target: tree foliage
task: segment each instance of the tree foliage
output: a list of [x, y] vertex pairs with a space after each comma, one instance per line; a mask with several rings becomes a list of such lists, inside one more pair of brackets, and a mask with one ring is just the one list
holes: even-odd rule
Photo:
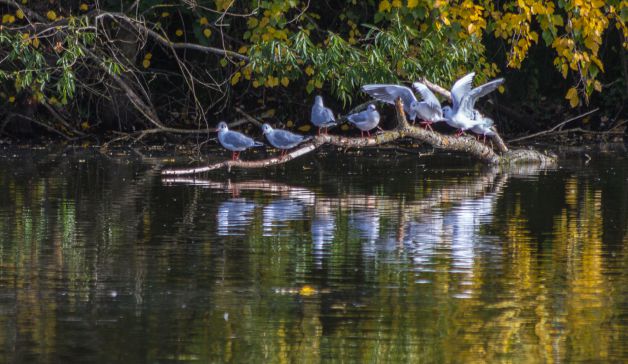
[[[563, 92], [571, 107], [587, 104], [594, 93], [601, 92], [605, 83], [626, 88], [628, 73], [616, 71], [612, 78], [602, 76], [608, 66], [603, 60], [625, 55], [628, 44], [628, 1], [540, 0], [381, 0], [324, 2], [304, 0], [232, 0], [57, 1], [44, 2], [0, 0], [2, 14], [0, 63], [1, 97], [6, 104], [16, 104], [16, 99], [61, 106], [71, 115], [89, 115], [88, 106], [106, 95], [110, 104], [117, 104], [116, 92], [125, 94], [139, 113], [150, 118], [154, 126], [163, 126], [160, 116], [168, 123], [200, 125], [208, 112], [219, 114], [237, 104], [256, 100], [288, 95], [301, 99], [313, 93], [332, 94], [345, 105], [355, 101], [360, 85], [372, 82], [408, 82], [423, 77], [447, 86], [464, 72], [477, 71], [479, 83], [509, 69], [538, 68], [543, 74], [549, 68], [566, 80]], [[552, 52], [552, 64], [541, 64], [529, 55], [543, 49]]]

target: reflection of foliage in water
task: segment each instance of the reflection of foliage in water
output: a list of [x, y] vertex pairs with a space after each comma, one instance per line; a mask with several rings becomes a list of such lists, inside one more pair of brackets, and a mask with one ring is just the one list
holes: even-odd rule
[[[392, 361], [491, 362], [503, 360], [540, 361], [568, 361], [621, 358], [626, 349], [625, 328], [617, 319], [628, 305], [622, 291], [626, 277], [618, 275], [625, 266], [625, 210], [608, 210], [609, 198], [626, 202], [625, 169], [600, 186], [588, 175], [563, 176], [558, 172], [520, 178], [514, 172], [448, 173], [411, 172], [412, 185], [391, 195], [385, 181], [342, 184], [347, 192], [320, 192], [317, 184], [309, 184], [314, 196], [299, 201], [305, 217], [282, 222], [283, 234], [264, 236], [264, 206], [291, 195], [291, 185], [266, 181], [263, 189], [240, 188], [236, 197], [209, 189], [177, 185], [155, 188], [152, 173], [139, 170], [136, 166], [103, 162], [101, 166], [74, 171], [66, 161], [49, 173], [13, 175], [2, 168], [0, 196], [5, 201], [0, 221], [2, 284], [0, 347], [7, 354], [19, 347], [44, 362], [54, 362], [76, 349], [97, 361], [112, 362], [123, 353], [132, 361], [197, 358], [209, 361], [319, 361], [326, 358], [366, 361]], [[492, 219], [471, 230], [473, 260], [462, 268], [455, 262], [455, 231], [447, 227], [432, 233], [433, 249], [421, 250], [429, 241], [412, 237], [410, 227], [447, 219], [464, 205], [477, 206], [480, 201], [492, 201]], [[217, 236], [219, 202], [236, 198], [256, 202], [243, 236]], [[312, 245], [310, 221], [321, 198], [326, 212], [335, 216], [334, 238], [322, 248], [327, 253], [317, 257]], [[362, 253], [366, 241], [352, 224], [352, 213], [376, 209], [380, 217], [374, 255]], [[308, 284], [321, 292], [308, 296], [274, 294], [275, 287], [299, 287]], [[561, 192], [551, 206], [534, 206], [543, 201], [542, 185]], [[612, 220], [623, 233], [611, 241], [603, 236]], [[420, 250], [423, 260], [413, 260]]]

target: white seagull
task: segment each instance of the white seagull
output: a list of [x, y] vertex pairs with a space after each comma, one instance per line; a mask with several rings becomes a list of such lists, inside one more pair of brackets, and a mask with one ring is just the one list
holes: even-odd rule
[[218, 124], [216, 131], [218, 132], [218, 139], [221, 145], [228, 150], [232, 151], [232, 160], [238, 160], [240, 152], [245, 150], [251, 147], [263, 146], [264, 144], [253, 140], [253, 139], [241, 133], [234, 131], [230, 131], [227, 126], [226, 122], [222, 121]]
[[476, 72], [471, 72], [455, 82], [451, 90], [452, 100], [453, 107], [445, 106], [442, 110], [447, 123], [458, 130], [457, 135], [463, 135], [465, 130], [471, 129], [479, 125], [483, 125], [487, 123], [486, 118], [478, 111], [474, 109], [475, 102], [480, 98], [495, 90], [504, 82], [503, 78], [496, 79], [472, 89], [472, 82]]
[[295, 147], [302, 142], [310, 139], [312, 137], [307, 137], [284, 130], [278, 129], [273, 129], [270, 125], [265, 123], [262, 127], [263, 132], [267, 139], [273, 147], [280, 149], [282, 151], [281, 155], [284, 156], [287, 152], [287, 150]]
[[361, 136], [363, 137], [365, 131], [370, 138], [370, 131], [378, 126], [380, 120], [380, 116], [374, 104], [369, 104], [366, 110], [361, 112], [352, 114], [347, 116], [347, 120], [361, 130]]
[[417, 116], [422, 120], [421, 124], [431, 129], [431, 124], [440, 121], [445, 121], [440, 102], [427, 86], [419, 82], [416, 82], [411, 86], [420, 94], [423, 101], [419, 101], [411, 89], [405, 86], [389, 84], [371, 84], [362, 86], [362, 90], [377, 100], [390, 104], [395, 104], [397, 97], [402, 99], [404, 106], [404, 110], [409, 120], [413, 122]]
[[319, 136], [322, 128], [326, 134], [328, 128], [337, 125], [334, 115], [331, 109], [324, 106], [322, 96], [318, 95], [315, 99], [314, 105], [312, 106], [311, 113], [311, 123], [318, 127]]

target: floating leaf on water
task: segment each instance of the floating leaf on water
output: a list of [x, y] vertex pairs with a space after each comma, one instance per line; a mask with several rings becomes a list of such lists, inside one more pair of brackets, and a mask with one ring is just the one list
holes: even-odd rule
[[299, 290], [299, 294], [302, 296], [309, 296], [313, 295], [317, 293], [316, 289], [311, 286], [307, 285], [305, 285]]

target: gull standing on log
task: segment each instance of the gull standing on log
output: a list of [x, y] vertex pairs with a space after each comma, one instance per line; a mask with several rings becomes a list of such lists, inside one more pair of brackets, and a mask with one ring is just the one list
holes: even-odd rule
[[352, 114], [347, 116], [347, 120], [361, 130], [361, 136], [363, 137], [366, 130], [368, 137], [370, 137], [370, 131], [378, 126], [380, 120], [380, 116], [374, 104], [369, 104], [366, 110], [361, 112]]
[[313, 106], [311, 110], [311, 121], [318, 129], [319, 136], [322, 128], [326, 135], [327, 133], [327, 128], [337, 125], [334, 115], [331, 109], [324, 106], [322, 96], [317, 95]]
[[471, 128], [471, 131], [479, 135], [483, 135], [483, 141], [486, 142], [486, 138], [487, 136], [491, 137], [497, 134], [496, 133], [493, 129], [492, 126], [494, 125], [494, 121], [490, 118], [480, 115], [478, 118], [481, 118], [483, 122], [480, 124], [478, 124]]
[[423, 101], [418, 101], [415, 95], [411, 89], [405, 86], [388, 84], [371, 84], [362, 86], [362, 90], [375, 99], [393, 105], [399, 97], [403, 102], [405, 112], [409, 120], [413, 122], [417, 116], [422, 120], [421, 124], [431, 129], [431, 124], [440, 121], [445, 121], [441, 105], [439, 101], [429, 88], [420, 82], [416, 82], [412, 85], [422, 97]]
[[477, 125], [487, 124], [486, 118], [478, 111], [474, 109], [475, 103], [478, 99], [497, 89], [504, 82], [503, 78], [496, 79], [472, 89], [472, 85], [475, 72], [471, 72], [455, 82], [451, 90], [453, 108], [447, 106], [443, 108], [443, 113], [448, 124], [458, 130], [457, 135], [463, 135], [465, 130], [471, 129]]
[[238, 160], [240, 152], [245, 150], [251, 147], [257, 147], [265, 145], [255, 141], [253, 139], [238, 132], [229, 130], [226, 122], [222, 121], [218, 125], [216, 130], [218, 133], [218, 139], [221, 145], [228, 150], [232, 151], [232, 160]]
[[283, 156], [287, 154], [287, 150], [295, 147], [302, 142], [310, 139], [310, 137], [307, 138], [301, 135], [296, 134], [285, 130], [277, 129], [273, 129], [270, 125], [265, 123], [262, 127], [263, 132], [269, 142], [272, 146], [276, 148], [281, 149], [281, 155]]

